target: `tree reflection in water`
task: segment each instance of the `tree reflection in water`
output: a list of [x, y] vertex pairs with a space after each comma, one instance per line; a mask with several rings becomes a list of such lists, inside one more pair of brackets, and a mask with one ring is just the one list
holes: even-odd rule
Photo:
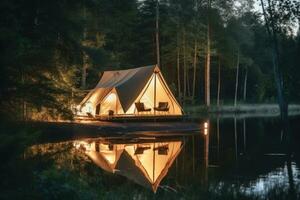
[[[280, 199], [290, 197], [295, 198], [299, 197], [300, 174], [298, 165], [295, 161], [298, 155], [294, 153], [292, 157], [286, 155], [285, 146], [283, 145], [281, 133], [276, 121], [266, 121], [246, 119], [224, 119], [219, 118], [215, 120], [211, 119], [201, 124], [201, 132], [176, 133], [158, 137], [153, 134], [117, 137], [105, 137], [47, 144], [42, 144], [30, 147], [25, 154], [25, 158], [44, 157], [54, 161], [54, 165], [61, 169], [76, 169], [80, 167], [80, 175], [84, 174], [90, 188], [96, 188], [110, 195], [114, 192], [119, 195], [120, 190], [137, 191], [136, 184], [142, 186], [137, 192], [142, 195], [151, 195], [145, 190], [139, 190], [143, 188], [148, 188], [159, 196], [163, 196], [169, 194], [168, 198], [175, 197], [191, 198], [199, 195], [220, 198], [238, 199], [243, 197], [264, 199], [269, 197]], [[91, 169], [91, 164], [95, 166], [94, 170], [98, 170], [91, 174], [87, 169]]]

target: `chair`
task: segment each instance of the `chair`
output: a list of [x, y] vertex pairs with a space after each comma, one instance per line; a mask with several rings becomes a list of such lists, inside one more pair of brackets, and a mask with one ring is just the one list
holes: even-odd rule
[[161, 146], [154, 148], [154, 151], [158, 150], [156, 151], [158, 151], [158, 155], [168, 155], [169, 146], [167, 145], [162, 145], [164, 146]]
[[140, 155], [144, 153], [144, 151], [149, 150], [147, 149], [151, 149], [152, 148], [148, 146], [144, 147], [146, 146], [138, 146], [135, 151], [134, 154], [135, 155]]
[[145, 108], [145, 107], [144, 103], [140, 102], [136, 102], [135, 105], [138, 113], [141, 112], [150, 112], [151, 110], [151, 108]]
[[89, 118], [94, 118], [94, 116], [89, 112], [86, 113]]
[[159, 102], [159, 103], [158, 107], [154, 107], [154, 110], [161, 112], [168, 112], [169, 111], [169, 107], [168, 102]]

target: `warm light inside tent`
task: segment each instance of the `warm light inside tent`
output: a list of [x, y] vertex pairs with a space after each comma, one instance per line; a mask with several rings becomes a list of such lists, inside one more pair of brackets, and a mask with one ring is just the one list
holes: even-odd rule
[[92, 112], [93, 106], [92, 108], [92, 103], [90, 102], [88, 102], [86, 106], [87, 108], [87, 112], [90, 113]]
[[83, 111], [87, 113], [91, 113], [93, 109], [92, 107], [92, 103], [91, 102], [87, 102], [85, 106], [84, 105], [84, 110]]
[[85, 104], [81, 109], [82, 110], [78, 109], [78, 113], [86, 115], [84, 114], [88, 113], [92, 113], [93, 111], [93, 106], [91, 102], [89, 101], [86, 103]]
[[[158, 73], [154, 73], [145, 86], [140, 94], [135, 101], [136, 102], [140, 102], [144, 104], [146, 108], [151, 108], [151, 112], [145, 112], [137, 113], [134, 103], [126, 113], [127, 114], [136, 114], [143, 115], [141, 114], [147, 115], [151, 114], [152, 115], [178, 115], [182, 114], [181, 109], [173, 98], [172, 95], [164, 84], [163, 79]], [[169, 110], [164, 112], [160, 112], [158, 111], [154, 112], [154, 107], [158, 107], [158, 106], [160, 102], [167, 102], [168, 104]]]
[[114, 103], [116, 99], [116, 95], [113, 93], [112, 93], [108, 95], [106, 99], [107, 102]]
[[100, 114], [108, 114], [110, 110], [114, 112], [114, 114], [116, 114], [117, 108], [117, 97], [115, 93], [113, 92], [111, 92], [111, 93], [107, 95], [105, 99], [102, 101], [100, 110]]

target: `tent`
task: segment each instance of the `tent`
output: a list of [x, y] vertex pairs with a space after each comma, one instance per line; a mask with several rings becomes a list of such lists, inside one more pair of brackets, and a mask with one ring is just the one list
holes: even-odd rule
[[145, 142], [129, 143], [117, 144], [95, 141], [91, 143], [82, 143], [85, 147], [85, 152], [94, 163], [106, 171], [120, 175], [125, 177], [144, 187], [148, 188], [156, 192], [162, 180], [167, 174], [169, 169], [180, 152], [182, 147], [182, 140], [173, 140], [175, 141]]
[[[125, 116], [142, 115], [182, 115], [183, 112], [181, 107], [175, 98], [164, 79], [160, 70], [156, 65], [149, 66], [117, 71], [105, 71], [95, 88], [90, 91], [78, 106], [79, 115], [85, 115], [90, 114], [94, 116], [108, 115], [109, 114]], [[155, 110], [154, 107], [157, 107], [162, 102], [167, 102], [169, 109], [165, 112], [160, 112]], [[139, 112], [135, 104], [138, 102], [143, 103], [145, 108], [151, 108], [151, 111], [147, 112]]]

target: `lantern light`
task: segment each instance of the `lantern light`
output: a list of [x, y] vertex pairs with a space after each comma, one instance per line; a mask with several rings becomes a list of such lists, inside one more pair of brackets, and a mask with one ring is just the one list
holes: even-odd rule
[[204, 128], [207, 129], [208, 127], [208, 122], [205, 122], [204, 124]]

